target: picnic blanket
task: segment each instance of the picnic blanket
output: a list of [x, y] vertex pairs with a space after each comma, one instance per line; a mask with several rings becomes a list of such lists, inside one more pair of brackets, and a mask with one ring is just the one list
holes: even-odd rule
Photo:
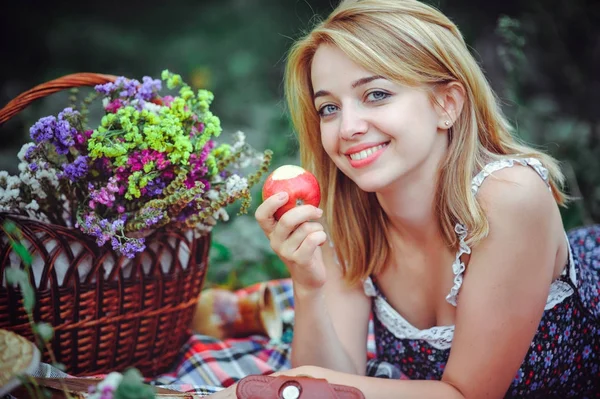
[[[293, 335], [293, 317], [288, 322], [290, 329], [285, 329], [281, 339], [270, 339], [266, 336], [254, 335], [242, 338], [231, 338], [220, 340], [206, 335], [192, 334], [182, 349], [170, 372], [159, 376], [150, 377], [149, 382], [154, 385], [205, 396], [230, 386], [247, 375], [256, 374], [268, 374], [290, 368], [291, 333]], [[368, 356], [367, 371], [368, 375], [384, 378], [400, 378], [397, 368], [375, 359], [375, 346], [372, 320], [369, 324], [369, 333], [367, 347]], [[294, 303], [291, 279], [268, 281], [276, 294], [275, 298], [279, 308], [286, 315], [293, 315]], [[34, 375], [41, 377], [66, 377], [67, 375], [47, 364], [42, 364]], [[235, 292], [239, 295], [248, 295], [258, 289], [259, 283]]]

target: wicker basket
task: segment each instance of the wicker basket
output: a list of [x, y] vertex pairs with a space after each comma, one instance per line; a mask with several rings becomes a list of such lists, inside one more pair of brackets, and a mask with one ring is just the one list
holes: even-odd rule
[[[33, 256], [31, 279], [36, 295], [34, 320], [50, 323], [56, 331], [51, 346], [58, 362], [64, 364], [68, 373], [81, 376], [99, 374], [121, 370], [131, 366], [137, 367], [145, 376], [152, 377], [168, 370], [190, 333], [190, 324], [205, 276], [210, 245], [210, 235], [195, 238], [191, 231], [158, 230], [146, 238], [146, 250], [132, 259], [117, 254], [108, 245], [99, 248], [93, 239], [76, 229], [44, 223], [20, 216], [0, 213], [0, 224], [9, 218], [23, 231], [24, 241]], [[0, 328], [8, 329], [32, 339], [32, 333], [23, 304], [20, 290], [5, 283], [4, 272], [7, 267], [24, 267], [13, 251], [6, 238], [0, 231]], [[66, 76], [40, 85], [14, 99], [0, 111], [0, 125], [36, 99], [67, 88], [94, 85], [113, 81], [116, 77], [108, 75], [81, 73]], [[44, 361], [50, 360], [45, 352]]]

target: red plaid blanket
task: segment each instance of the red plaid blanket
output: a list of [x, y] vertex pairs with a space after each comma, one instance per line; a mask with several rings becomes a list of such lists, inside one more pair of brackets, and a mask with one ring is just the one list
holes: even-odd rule
[[[290, 368], [290, 337], [279, 340], [271, 340], [264, 336], [255, 335], [239, 339], [231, 339], [219, 340], [209, 336], [196, 334], [191, 336], [182, 348], [178, 359], [171, 372], [151, 379], [151, 383], [180, 391], [208, 395], [233, 384], [245, 376], [253, 374], [266, 374]], [[398, 369], [391, 365], [376, 360], [372, 323], [370, 323], [369, 330], [367, 375], [385, 378], [401, 378]], [[269, 281], [269, 284], [277, 294], [275, 298], [280, 310], [290, 312], [294, 307], [291, 279]], [[59, 371], [44, 364], [35, 374], [39, 376], [61, 376]], [[247, 295], [258, 289], [259, 283], [236, 292], [240, 296]]]

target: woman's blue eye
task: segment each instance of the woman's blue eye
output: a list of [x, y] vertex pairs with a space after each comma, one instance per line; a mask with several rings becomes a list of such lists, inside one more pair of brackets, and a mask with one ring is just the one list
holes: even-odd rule
[[331, 104], [328, 104], [319, 109], [318, 113], [319, 113], [320, 116], [327, 116], [334, 112], [336, 112], [335, 111], [337, 107]]
[[367, 97], [369, 101], [379, 101], [389, 97], [389, 94], [385, 92], [381, 91], [373, 91], [368, 94]]

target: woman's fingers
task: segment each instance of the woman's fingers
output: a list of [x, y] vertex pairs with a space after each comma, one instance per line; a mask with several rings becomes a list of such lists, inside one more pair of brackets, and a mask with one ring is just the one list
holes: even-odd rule
[[293, 232], [283, 243], [280, 249], [280, 252], [287, 257], [291, 258], [308, 236], [313, 233], [324, 230], [323, 225], [317, 222], [305, 222], [296, 228]]
[[325, 243], [327, 239], [326, 233], [322, 230], [311, 233], [307, 235], [299, 247], [292, 256], [292, 258], [296, 264], [309, 264], [313, 258], [313, 256], [317, 248]]
[[286, 240], [302, 223], [319, 219], [322, 215], [322, 210], [311, 205], [302, 205], [293, 208], [284, 214], [274, 228], [271, 235], [277, 236], [280, 239]]
[[318, 247], [326, 242], [327, 238], [323, 225], [315, 221], [323, 215], [322, 210], [311, 205], [303, 205], [295, 207], [286, 212], [277, 222], [274, 217], [275, 212], [288, 201], [286, 193], [280, 193], [266, 199], [257, 209], [255, 216], [259, 224], [269, 239], [272, 248], [288, 267], [294, 281], [308, 287], [322, 285], [325, 278], [324, 268], [319, 256], [315, 256]]
[[255, 213], [255, 217], [261, 227], [266, 235], [270, 235], [277, 222], [274, 217], [275, 212], [282, 206], [285, 205], [288, 199], [288, 193], [283, 191], [267, 198], [262, 203], [257, 209]]

